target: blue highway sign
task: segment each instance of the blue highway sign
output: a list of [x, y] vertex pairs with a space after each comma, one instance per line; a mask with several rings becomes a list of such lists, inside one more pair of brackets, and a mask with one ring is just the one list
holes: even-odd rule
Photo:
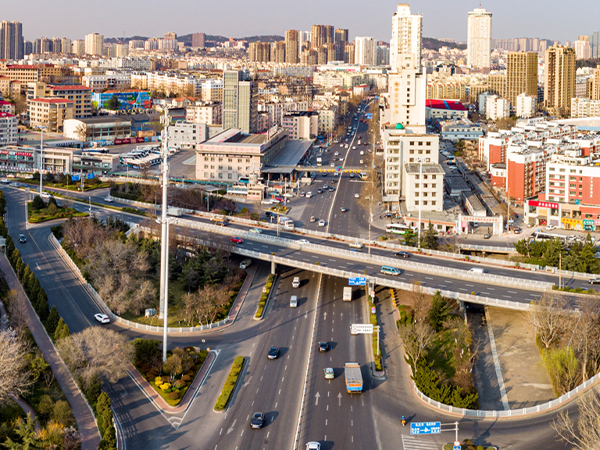
[[366, 278], [364, 277], [351, 277], [353, 278], [349, 278], [349, 285], [352, 286], [362, 286], [366, 285]]
[[412, 422], [410, 425], [410, 435], [436, 434], [441, 434], [441, 422]]

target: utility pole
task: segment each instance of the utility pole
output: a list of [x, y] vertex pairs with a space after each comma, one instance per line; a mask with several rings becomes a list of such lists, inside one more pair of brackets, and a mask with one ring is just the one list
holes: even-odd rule
[[422, 168], [422, 164], [423, 160], [422, 157], [419, 161], [419, 205], [418, 228], [418, 239], [417, 246], [420, 251], [421, 247], [421, 229], [422, 209], [423, 198], [422, 193], [423, 181]]
[[168, 200], [167, 196], [168, 188], [168, 170], [169, 172], [168, 159], [169, 154], [168, 147], [168, 129], [171, 118], [168, 114], [168, 109], [165, 109], [164, 114], [161, 118], [163, 129], [161, 133], [162, 143], [162, 155], [163, 160], [162, 167], [162, 212], [161, 217], [158, 221], [161, 225], [161, 255], [160, 288], [159, 318], [164, 319], [163, 332], [163, 363], [167, 358], [168, 313], [168, 266], [169, 252], [168, 250], [169, 232], [168, 228], [169, 220], [167, 216], [168, 206]]
[[39, 174], [40, 178], [40, 183], [39, 194], [41, 197], [43, 190], [43, 160], [43, 137], [44, 129], [47, 127], [40, 127], [41, 133], [40, 154]]

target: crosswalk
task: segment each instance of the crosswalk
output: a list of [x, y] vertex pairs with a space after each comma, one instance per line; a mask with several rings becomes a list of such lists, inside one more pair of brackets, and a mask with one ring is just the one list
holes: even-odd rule
[[439, 450], [441, 444], [436, 444], [432, 439], [422, 438], [418, 438], [413, 436], [407, 435], [402, 435], [403, 450]]

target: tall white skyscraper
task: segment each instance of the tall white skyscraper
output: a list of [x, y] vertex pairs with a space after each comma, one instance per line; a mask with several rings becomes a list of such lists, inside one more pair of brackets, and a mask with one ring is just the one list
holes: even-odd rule
[[492, 23], [492, 14], [481, 7], [474, 10], [468, 13], [468, 29], [467, 52], [467, 61], [468, 65], [477, 68], [491, 68], [491, 45]]
[[376, 65], [377, 49], [377, 44], [376, 40], [372, 37], [355, 37], [355, 64], [364, 65]]
[[405, 4], [398, 4], [392, 20], [392, 36], [390, 44], [390, 63], [392, 71], [397, 71], [402, 68], [403, 60], [400, 55], [411, 54], [415, 56], [413, 63], [420, 67], [421, 63], [422, 29], [422, 15], [415, 15], [411, 14], [409, 5]]

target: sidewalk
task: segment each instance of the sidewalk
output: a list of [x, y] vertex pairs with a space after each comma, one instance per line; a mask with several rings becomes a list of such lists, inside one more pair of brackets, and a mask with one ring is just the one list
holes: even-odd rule
[[46, 361], [53, 371], [57, 381], [72, 409], [82, 440], [81, 450], [97, 450], [100, 442], [100, 434], [93, 414], [86, 400], [76, 384], [69, 371], [58, 354], [53, 344], [32, 307], [6, 256], [2, 253], [0, 257], [0, 269], [4, 275], [10, 288], [18, 296], [23, 299], [27, 309], [27, 324], [38, 346], [42, 352]]

